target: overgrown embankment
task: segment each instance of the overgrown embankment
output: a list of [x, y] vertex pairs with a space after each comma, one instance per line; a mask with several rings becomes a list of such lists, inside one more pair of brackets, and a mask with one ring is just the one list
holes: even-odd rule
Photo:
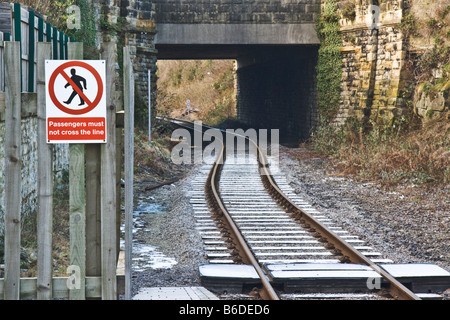
[[[348, 5], [349, 1], [328, 1], [317, 24], [317, 29], [322, 42], [317, 70], [318, 74], [318, 95], [321, 123], [313, 134], [309, 146], [314, 150], [330, 157], [338, 172], [363, 181], [377, 181], [387, 186], [409, 183], [425, 185], [447, 185], [450, 181], [450, 146], [449, 135], [450, 125], [448, 116], [450, 85], [449, 79], [450, 65], [449, 45], [450, 35], [450, 8], [441, 1], [432, 1], [426, 4], [411, 0], [404, 10], [401, 24], [393, 28], [393, 32], [398, 33], [402, 32], [407, 54], [403, 62], [403, 70], [408, 72], [408, 80], [400, 83], [403, 87], [395, 98], [402, 103], [402, 114], [381, 120], [378, 116], [376, 120], [366, 115], [362, 117], [349, 116], [343, 125], [337, 126], [331, 121], [341, 102], [341, 90], [342, 58], [337, 48], [342, 40], [342, 34], [339, 30], [339, 19], [349, 15], [348, 9], [356, 7]], [[368, 98], [374, 97], [369, 95], [380, 88], [368, 88]], [[378, 56], [376, 63], [382, 64], [384, 57]], [[352, 42], [357, 44], [364, 40], [354, 38]], [[359, 50], [356, 44], [351, 50]], [[378, 47], [385, 43], [378, 41]], [[373, 109], [368, 114], [375, 114]]]
[[[157, 73], [158, 79], [157, 106], [156, 115], [202, 121], [206, 124], [214, 126], [236, 117], [236, 102], [234, 60], [160, 60]], [[135, 149], [135, 172], [136, 180], [145, 184], [147, 188], [181, 177], [189, 167], [189, 165], [176, 166], [171, 160], [171, 150], [177, 142], [171, 141], [171, 135], [174, 129], [169, 123], [156, 119], [152, 119], [152, 144], [149, 146], [147, 128], [138, 123], [136, 128]], [[187, 100], [190, 101], [191, 112], [187, 113]]]
[[[236, 117], [236, 100], [235, 83], [234, 60], [184, 60], [180, 61], [170, 60], [158, 62], [158, 113], [163, 114], [167, 114], [173, 117], [181, 117], [185, 116], [191, 120], [201, 120], [205, 123], [211, 125], [216, 125], [227, 119]], [[186, 100], [189, 100], [192, 112], [188, 115], [186, 114], [187, 108]]]

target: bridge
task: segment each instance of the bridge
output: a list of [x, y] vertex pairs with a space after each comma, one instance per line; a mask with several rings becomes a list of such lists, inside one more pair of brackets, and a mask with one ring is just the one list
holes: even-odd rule
[[254, 0], [246, 1], [167, 1], [155, 0], [155, 17], [157, 33], [155, 39], [158, 56], [163, 59], [192, 58], [230, 58], [235, 59], [249, 54], [253, 55], [254, 50], [264, 49], [276, 46], [317, 45], [319, 41], [314, 28], [314, 13], [319, 11], [320, 1], [311, 0], [289, 1], [284, 0], [268, 1], [258, 1]]
[[124, 17], [128, 23], [127, 44], [136, 46], [137, 80], [142, 92], [147, 92], [146, 84], [149, 65], [160, 59], [233, 59], [237, 60], [238, 106], [238, 118], [249, 126], [255, 128], [280, 128], [281, 138], [304, 138], [308, 136], [316, 114], [316, 106], [314, 92], [314, 74], [319, 41], [315, 29], [315, 17], [320, 11], [320, 0], [158, 0], [150, 1], [131, 0], [121, 1], [119, 6], [103, 5], [102, 11], [110, 21], [116, 21], [118, 17]]

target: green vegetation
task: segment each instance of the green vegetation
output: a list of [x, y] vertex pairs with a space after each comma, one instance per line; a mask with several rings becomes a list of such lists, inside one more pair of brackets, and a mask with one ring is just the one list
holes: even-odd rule
[[[84, 43], [88, 46], [91, 47], [95, 46], [95, 38], [96, 34], [95, 17], [93, 5], [87, 0], [15, 0], [11, 1], [7, 0], [0, 0], [0, 2], [13, 2], [20, 3], [29, 7], [37, 12], [46, 16], [47, 18], [46, 22], [48, 22], [55, 26], [60, 30]], [[77, 5], [80, 9], [81, 25], [81, 29], [68, 29], [67, 25], [67, 21], [70, 15], [67, 11], [68, 7], [72, 5]]]
[[352, 21], [356, 18], [356, 5], [354, 1], [352, 0], [345, 0], [339, 2], [339, 7], [342, 14], [342, 17], [348, 19]]
[[321, 46], [319, 50], [319, 56], [317, 68], [318, 106], [321, 120], [325, 125], [334, 118], [339, 107], [341, 89], [342, 71], [342, 56], [340, 50], [342, 46], [342, 37], [340, 33], [339, 16], [337, 13], [337, 6], [335, 1], [327, 1], [325, 9], [317, 22], [317, 32], [321, 42]]
[[[65, 31], [64, 26], [66, 22], [69, 15], [66, 11], [69, 6], [75, 4], [76, 0], [0, 0], [0, 2], [10, 2], [19, 3], [27, 6], [39, 13], [47, 16], [47, 22], [50, 22], [53, 26], [57, 26], [61, 30]], [[83, 0], [81, 1], [87, 1]]]
[[[96, 46], [96, 25], [94, 8], [89, 0], [14, 0], [12, 1], [0, 0], [0, 2], [16, 2], [27, 6], [39, 13], [45, 15], [47, 18], [46, 22], [48, 22], [71, 37], [84, 43], [84, 54], [86, 59], [98, 59], [98, 50]], [[72, 5], [77, 5], [80, 9], [81, 24], [80, 29], [68, 29], [67, 24], [70, 13], [67, 13], [67, 8]]]
[[[79, 30], [75, 29], [70, 30], [66, 30], [66, 33], [73, 37], [78, 41], [82, 41], [88, 49], [95, 48], [96, 44], [96, 31], [95, 14], [93, 5], [87, 0], [75, 0], [73, 4], [79, 5], [80, 9], [81, 23], [81, 27]], [[61, 24], [59, 28], [64, 28], [65, 24]], [[66, 7], [68, 1], [66, 1]]]
[[408, 12], [403, 15], [401, 24], [400, 26], [400, 30], [406, 35], [412, 35], [416, 34], [417, 30], [417, 28], [413, 15], [409, 12]]

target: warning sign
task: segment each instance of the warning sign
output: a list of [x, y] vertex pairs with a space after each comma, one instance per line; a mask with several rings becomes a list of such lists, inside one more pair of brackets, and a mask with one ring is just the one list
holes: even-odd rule
[[47, 139], [48, 143], [106, 143], [106, 100], [104, 95], [105, 91], [105, 61], [101, 60], [75, 61], [53, 60], [46, 60], [46, 105]]

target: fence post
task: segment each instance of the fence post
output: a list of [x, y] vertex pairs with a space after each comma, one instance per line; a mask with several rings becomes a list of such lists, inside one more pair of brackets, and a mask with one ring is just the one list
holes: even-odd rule
[[53, 58], [54, 60], [58, 60], [59, 55], [58, 54], [58, 35], [57, 28], [55, 27], [51, 28], [53, 29], [52, 42], [53, 40]]
[[38, 205], [37, 228], [38, 250], [37, 273], [37, 298], [40, 300], [50, 300], [52, 297], [52, 255], [53, 191], [52, 152], [52, 147], [46, 142], [46, 105], [45, 82], [45, 60], [51, 58], [51, 43], [37, 43], [36, 54], [37, 52], [37, 84], [36, 88], [37, 100], [38, 134], [37, 142], [38, 150]]
[[134, 166], [134, 79], [129, 49], [128, 47], [123, 47], [124, 79], [124, 101], [125, 119], [124, 123], [125, 133], [125, 161], [124, 168], [125, 190], [125, 300], [131, 300], [131, 279], [132, 257], [132, 240], [133, 218], [133, 188]]
[[20, 81], [21, 89], [21, 91], [23, 87], [22, 68], [22, 41], [21, 20], [21, 4], [19, 3], [15, 3], [13, 4], [14, 12], [14, 25], [13, 23], [14, 29], [14, 36], [13, 41], [19, 42], [20, 43], [19, 50], [20, 65], [18, 70], [20, 70], [21, 77]]
[[107, 129], [107, 143], [101, 145], [101, 241], [102, 283], [102, 299], [107, 300], [117, 300], [117, 280], [116, 273], [117, 261], [116, 228], [116, 166], [115, 162], [116, 156], [115, 134], [116, 122], [116, 108], [114, 104], [115, 88], [116, 43], [103, 43], [101, 46], [102, 59], [106, 60], [106, 94], [107, 117], [106, 121]]
[[5, 266], [4, 299], [9, 300], [20, 299], [20, 250], [21, 228], [21, 122], [21, 73], [19, 72], [21, 63], [20, 52], [20, 42], [5, 42], [5, 103], [6, 107], [5, 114]]
[[52, 28], [50, 23], [46, 23], [46, 40], [47, 42], [51, 42], [52, 40]]
[[[59, 31], [59, 54], [60, 60], [68, 59], [66, 55], [65, 57], [64, 42], [64, 33], [61, 31]], [[82, 59], [84, 58], [79, 58]]]
[[[79, 284], [79, 287], [75, 286], [70, 288], [70, 300], [85, 300], [86, 248], [85, 227], [86, 217], [85, 172], [85, 151], [84, 144], [70, 144], [69, 149], [70, 157], [69, 172], [70, 214], [70, 261], [71, 267], [75, 266], [79, 267], [79, 274], [75, 273], [75, 277], [80, 277], [74, 281]], [[83, 59], [83, 44], [78, 42], [70, 45], [68, 52], [70, 59], [78, 60]], [[76, 270], [72, 268], [70, 270]]]
[[43, 18], [39, 18], [38, 21], [38, 42], [44, 42], [44, 22]]
[[101, 276], [101, 226], [100, 193], [100, 144], [85, 144], [85, 159], [86, 165], [85, 169], [86, 181], [86, 243], [87, 247], [86, 256], [86, 276]]

